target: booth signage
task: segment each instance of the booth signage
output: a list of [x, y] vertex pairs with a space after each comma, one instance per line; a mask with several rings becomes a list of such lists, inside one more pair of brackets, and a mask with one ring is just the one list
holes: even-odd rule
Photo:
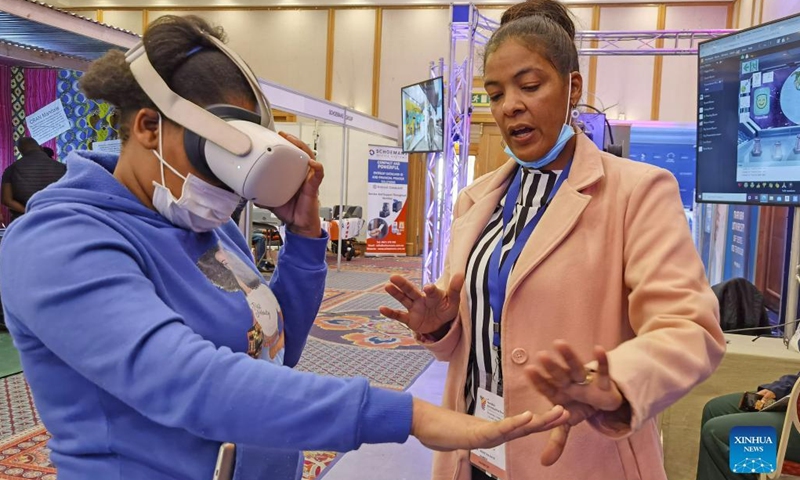
[[31, 137], [35, 139], [40, 145], [69, 130], [72, 126], [66, 116], [63, 105], [60, 99], [58, 99], [26, 117], [26, 123]]
[[408, 174], [408, 158], [399, 147], [369, 145], [368, 173], [367, 238], [366, 254], [375, 256], [386, 255], [406, 255], [406, 229]]

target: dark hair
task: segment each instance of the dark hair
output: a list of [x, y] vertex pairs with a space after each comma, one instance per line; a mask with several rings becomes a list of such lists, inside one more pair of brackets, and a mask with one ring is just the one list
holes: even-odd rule
[[[225, 42], [225, 34], [221, 27], [212, 27], [204, 20], [196, 16], [179, 16], [167, 15], [159, 18], [150, 24], [143, 37], [143, 41], [148, 58], [157, 72], [178, 95], [201, 106], [227, 102], [236, 99], [255, 102], [251, 88], [238, 67], [205, 36], [203, 32]], [[120, 135], [124, 142], [129, 137], [129, 124], [134, 114], [142, 108], [156, 108], [136, 81], [122, 51], [113, 49], [92, 63], [88, 71], [80, 78], [80, 86], [88, 98], [106, 101], [121, 110]]]
[[41, 147], [41, 148], [49, 157], [54, 159], [55, 157], [55, 153], [52, 148], [44, 146], [45, 147]]
[[40, 150], [41, 148], [38, 142], [34, 139], [30, 137], [21, 137], [17, 142], [17, 148], [22, 155], [29, 153], [33, 151]]
[[575, 25], [567, 8], [557, 0], [528, 0], [510, 7], [502, 16], [500, 29], [496, 30], [485, 47], [483, 59], [484, 69], [488, 58], [506, 41], [512, 39], [519, 41], [527, 48], [541, 55], [550, 62], [563, 78], [572, 72], [579, 71], [578, 55], [575, 45]]

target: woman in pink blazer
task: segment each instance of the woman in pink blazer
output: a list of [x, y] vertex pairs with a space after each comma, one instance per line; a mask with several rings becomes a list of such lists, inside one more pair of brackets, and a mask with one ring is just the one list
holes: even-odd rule
[[568, 424], [509, 442], [498, 449], [436, 453], [432, 478], [439, 480], [591, 480], [666, 480], [655, 416], [710, 375], [722, 358], [725, 343], [719, 326], [717, 301], [709, 286], [685, 220], [676, 179], [667, 171], [604, 153], [571, 126], [572, 111], [583, 94], [574, 39], [575, 28], [564, 6], [554, 0], [531, 0], [509, 9], [486, 48], [484, 62], [485, 83], [493, 116], [504, 135], [510, 161], [463, 190], [457, 202], [445, 272], [436, 284], [419, 289], [401, 277], [392, 277], [386, 289], [406, 310], [381, 309], [384, 315], [407, 324], [439, 360], [450, 362], [443, 402], [448, 408], [486, 418], [511, 415], [528, 410], [539, 413], [563, 404], [570, 417]]

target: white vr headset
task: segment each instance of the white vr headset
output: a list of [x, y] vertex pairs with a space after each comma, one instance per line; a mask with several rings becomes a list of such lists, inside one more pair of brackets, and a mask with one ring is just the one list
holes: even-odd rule
[[163, 115], [185, 128], [184, 146], [191, 164], [204, 176], [219, 180], [237, 194], [261, 206], [276, 207], [287, 203], [298, 191], [307, 175], [309, 158], [307, 154], [276, 133], [270, 104], [264, 95], [254, 74], [243, 60], [219, 40], [204, 33], [207, 38], [238, 67], [248, 82], [257, 101], [259, 114], [231, 105], [218, 104], [203, 108], [183, 98], [171, 90], [149, 61], [144, 45], [140, 42], [126, 53], [126, 59], [137, 82]]

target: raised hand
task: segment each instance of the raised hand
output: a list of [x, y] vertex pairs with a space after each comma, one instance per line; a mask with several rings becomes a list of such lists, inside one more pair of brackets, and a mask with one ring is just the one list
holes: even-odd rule
[[506, 418], [498, 422], [493, 422], [439, 407], [415, 398], [414, 402], [412, 424], [412, 435], [428, 448], [439, 451], [462, 449], [491, 448], [523, 436], [552, 429], [564, 424], [569, 418], [563, 407], [556, 406], [546, 413], [534, 415], [529, 412]]
[[270, 209], [280, 220], [286, 224], [286, 228], [293, 233], [317, 239], [321, 234], [321, 221], [319, 217], [319, 188], [324, 177], [324, 169], [322, 164], [315, 161], [315, 156], [312, 150], [298, 138], [284, 132], [278, 132], [282, 137], [304, 151], [311, 159], [309, 163], [309, 170], [305, 181], [293, 198], [284, 205]]
[[380, 314], [405, 324], [412, 330], [420, 334], [426, 334], [438, 331], [457, 316], [460, 300], [460, 293], [464, 283], [464, 274], [459, 274], [452, 277], [447, 292], [432, 284], [427, 285], [421, 290], [405, 278], [398, 275], [392, 276], [385, 287], [385, 291], [405, 307], [406, 311], [397, 310], [386, 307], [380, 307]]
[[[627, 422], [630, 418], [630, 409], [618, 387], [609, 376], [608, 358], [603, 347], [595, 347], [593, 362], [582, 363], [567, 342], [559, 340], [554, 343], [554, 352], [540, 352], [535, 356], [539, 364], [525, 369], [535, 388], [556, 405], [563, 405], [569, 415], [569, 421], [553, 430], [550, 440], [541, 457], [542, 464], [550, 466], [555, 463], [562, 454], [568, 438], [570, 427], [578, 424], [600, 411], [612, 412], [619, 416], [621, 422]], [[596, 367], [586, 366], [596, 364]]]

